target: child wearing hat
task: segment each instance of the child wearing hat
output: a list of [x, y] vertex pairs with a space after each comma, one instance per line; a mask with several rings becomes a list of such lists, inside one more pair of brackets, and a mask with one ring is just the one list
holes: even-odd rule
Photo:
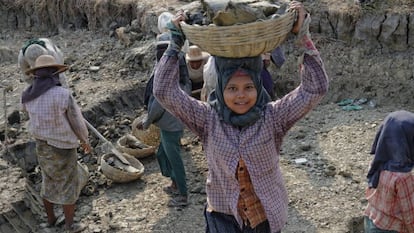
[[80, 232], [86, 227], [81, 224], [74, 224], [75, 203], [80, 195], [81, 190], [88, 181], [88, 173], [86, 169], [77, 162], [77, 150], [79, 142], [86, 154], [92, 150], [88, 140], [88, 131], [85, 124], [84, 119], [79, 108], [69, 90], [62, 87], [59, 78], [59, 74], [67, 70], [68, 66], [57, 63], [54, 57], [50, 55], [41, 55], [36, 60], [33, 67], [24, 73], [32, 78], [31, 85], [23, 91], [21, 99], [24, 110], [28, 112], [29, 118], [29, 131], [36, 140], [36, 150], [38, 162], [41, 168], [42, 180], [40, 195], [42, 197], [49, 225], [53, 226], [57, 220], [54, 211], [54, 204], [62, 205], [65, 218], [65, 228], [66, 232]]
[[210, 54], [201, 50], [197, 45], [191, 45], [188, 49], [187, 53], [186, 54], [186, 59], [187, 67], [190, 79], [192, 83], [192, 90], [195, 91], [200, 90], [203, 86], [203, 70], [204, 66], [207, 62], [210, 56]]

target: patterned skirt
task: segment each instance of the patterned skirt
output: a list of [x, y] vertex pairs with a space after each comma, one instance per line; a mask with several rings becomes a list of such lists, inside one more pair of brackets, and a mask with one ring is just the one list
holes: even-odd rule
[[79, 196], [82, 189], [86, 184], [88, 180], [88, 172], [87, 167], [81, 165], [77, 160], [77, 153], [76, 149], [61, 149], [48, 145], [46, 141], [36, 140], [36, 149], [38, 161], [42, 174], [42, 182], [40, 196], [50, 202], [55, 204], [68, 205], [75, 204]]

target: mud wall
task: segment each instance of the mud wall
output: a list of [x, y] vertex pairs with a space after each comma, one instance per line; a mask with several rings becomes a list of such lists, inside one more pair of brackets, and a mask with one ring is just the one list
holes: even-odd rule
[[[108, 30], [127, 25], [136, 19], [143, 33], [156, 33], [156, 18], [161, 11], [172, 10], [177, 6], [190, 5], [197, 7], [199, 5], [185, 2], [179, 2], [174, 5], [163, 3], [155, 3], [151, 1], [119, 0], [64, 0], [60, 1], [44, 0], [31, 1], [27, 0], [2, 0], [0, 4], [0, 24], [1, 28], [18, 29], [29, 29], [33, 30], [57, 32], [59, 28], [98, 30]], [[414, 47], [414, 12], [410, 11], [398, 12], [383, 10], [372, 11], [359, 7], [350, 8], [348, 12], [341, 10], [333, 10], [322, 6], [318, 9], [309, 7], [312, 17], [311, 31], [319, 33], [331, 38], [354, 44], [362, 44], [374, 48], [380, 48], [401, 51]]]
[[[411, 96], [411, 88], [414, 77], [414, 69], [412, 63], [412, 58], [414, 54], [414, 12], [408, 7], [401, 7], [406, 10], [381, 9], [379, 5], [375, 10], [369, 7], [353, 5], [346, 10], [333, 8], [326, 5], [313, 6], [315, 1], [303, 1], [312, 16], [311, 31], [317, 46], [321, 51], [331, 83], [331, 89], [325, 101], [335, 102], [343, 98], [357, 98], [362, 97], [375, 99], [377, 103], [386, 104], [391, 103], [414, 104], [414, 100], [403, 96]], [[3, 0], [0, 4], [0, 26], [5, 29], [16, 30], [46, 31], [52, 33], [58, 33], [59, 29], [72, 30], [79, 29], [113, 31], [117, 28], [132, 25], [139, 29], [146, 38], [152, 38], [157, 32], [156, 23], [158, 14], [166, 10], [173, 11], [179, 8], [196, 9], [199, 5], [197, 0], [191, 3], [180, 1], [166, 1], [162, 2], [146, 0], [137, 1], [133, 0], [65, 0], [61, 1], [41, 0], [34, 1], [24, 0], [17, 1]], [[273, 76], [276, 77], [277, 92], [282, 95], [297, 85], [298, 79], [284, 78], [297, 71], [297, 67], [295, 61], [279, 70], [273, 70]], [[294, 48], [286, 45], [286, 55], [289, 61], [294, 59]]]

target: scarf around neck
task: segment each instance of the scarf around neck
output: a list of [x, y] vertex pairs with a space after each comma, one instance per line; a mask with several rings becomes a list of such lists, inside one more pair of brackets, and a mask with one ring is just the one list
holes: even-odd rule
[[[260, 117], [267, 103], [270, 102], [270, 98], [266, 91], [264, 90], [260, 76], [262, 68], [262, 60], [260, 56], [243, 58], [227, 58], [215, 56], [214, 61], [215, 61], [217, 76], [217, 81], [215, 90], [209, 96], [208, 101], [212, 107], [216, 110], [221, 120], [236, 127], [245, 127], [254, 124]], [[241, 114], [235, 113], [225, 105], [223, 93], [225, 88], [232, 75], [239, 69], [249, 74], [257, 90], [257, 100], [255, 104], [247, 113]]]
[[22, 103], [26, 103], [37, 98], [46, 92], [51, 88], [55, 86], [61, 86], [61, 84], [59, 80], [59, 75], [60, 74], [56, 73], [57, 69], [52, 67], [48, 68], [43, 68], [39, 69], [34, 72], [34, 78], [33, 82], [28, 88], [23, 91], [22, 96], [22, 100], [21, 98]]

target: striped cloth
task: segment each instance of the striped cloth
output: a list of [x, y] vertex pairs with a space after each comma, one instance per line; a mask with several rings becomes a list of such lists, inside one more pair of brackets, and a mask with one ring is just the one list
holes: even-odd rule
[[366, 195], [368, 202], [367, 208], [365, 210], [364, 214], [370, 218], [378, 228], [386, 230], [393, 230], [402, 233], [414, 233], [414, 173], [407, 173], [391, 172], [383, 169], [380, 174], [379, 184], [376, 189], [372, 188], [367, 188]]

